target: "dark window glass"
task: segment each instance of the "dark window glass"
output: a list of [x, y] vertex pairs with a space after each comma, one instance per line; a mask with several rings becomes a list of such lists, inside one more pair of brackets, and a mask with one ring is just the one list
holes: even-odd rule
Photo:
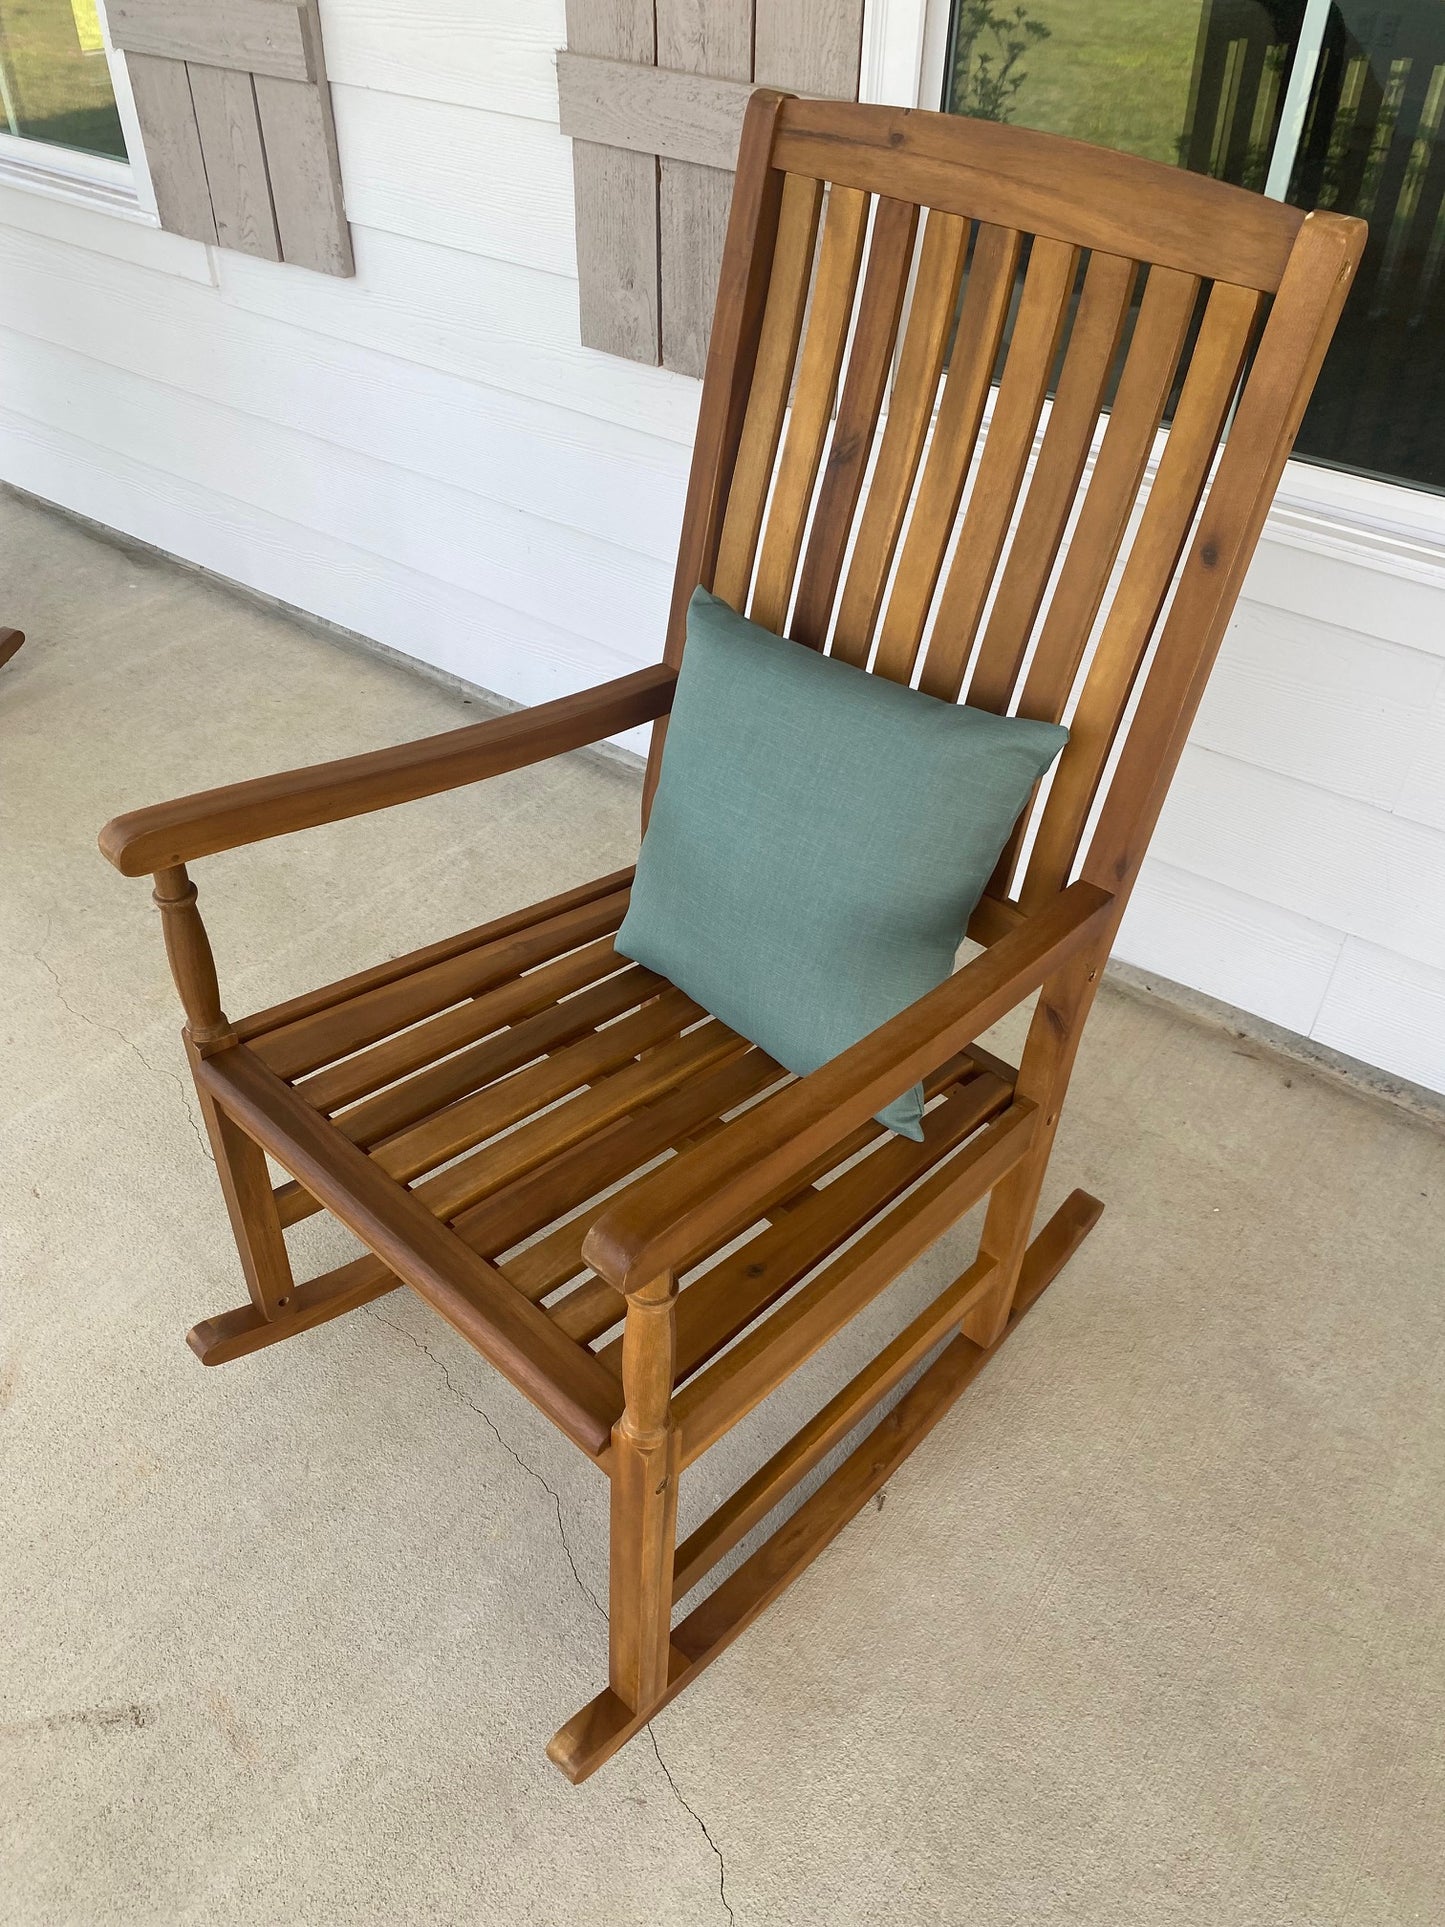
[[0, 0], [0, 129], [23, 138], [124, 160], [126, 156], [95, 0]]
[[1310, 207], [1328, 207], [1369, 220], [1368, 249], [1297, 444], [1298, 456], [1428, 487], [1445, 485], [1445, 0], [1398, 0], [1386, 6], [1353, 0], [1029, 0], [1012, 5], [956, 0], [944, 104], [949, 110], [1051, 131], [1173, 163]]

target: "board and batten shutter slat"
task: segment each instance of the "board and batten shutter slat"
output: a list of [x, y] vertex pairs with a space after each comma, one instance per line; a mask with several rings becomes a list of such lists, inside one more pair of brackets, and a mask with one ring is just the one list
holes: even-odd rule
[[[659, 156], [659, 248], [662, 301], [662, 359], [670, 369], [700, 377], [704, 372], [719, 269], [731, 198], [732, 174], [689, 160]], [[656, 0], [657, 67], [661, 70], [746, 82], [752, 76], [753, 0]]]
[[337, 275], [354, 272], [315, 0], [112, 0], [107, 12], [114, 43], [126, 55], [143, 143], [163, 227], [196, 239]]
[[252, 74], [245, 72], [196, 64], [187, 67], [218, 244], [276, 261], [281, 256]]
[[[630, 359], [656, 363], [660, 357], [660, 311], [658, 229], [658, 164], [655, 152], [639, 151], [577, 139], [573, 145], [582, 343]], [[578, 53], [649, 66], [655, 65], [655, 0], [566, 0], [568, 45]]]
[[187, 67], [184, 61], [128, 52], [127, 67], [160, 222], [166, 230], [213, 244], [218, 240]]
[[581, 338], [585, 346], [694, 375], [703, 374], [743, 115], [755, 85], [842, 99], [858, 98], [864, 0], [567, 0], [568, 45], [558, 55], [559, 124], [573, 140]]

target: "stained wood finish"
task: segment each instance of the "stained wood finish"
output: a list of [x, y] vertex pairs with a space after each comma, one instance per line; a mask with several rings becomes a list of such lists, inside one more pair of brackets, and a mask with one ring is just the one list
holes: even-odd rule
[[25, 639], [24, 632], [16, 629], [0, 626], [0, 667], [8, 662], [18, 651]]
[[408, 744], [224, 787], [113, 819], [102, 832], [102, 853], [125, 875], [140, 875], [258, 840], [351, 817], [490, 777], [600, 740], [658, 716], [669, 707], [675, 678], [666, 667], [640, 671], [591, 691]]
[[[120, 869], [153, 871], [193, 1062], [251, 1301], [195, 1327], [191, 1347], [209, 1364], [263, 1350], [404, 1286], [429, 1301], [610, 1478], [609, 1685], [554, 1738], [550, 1754], [573, 1780], [588, 1775], [733, 1640], [845, 1524], [972, 1380], [1089, 1230], [1100, 1206], [1076, 1192], [1037, 1238], [1032, 1230], [1079, 1042], [1109, 947], [1361, 249], [1361, 224], [1287, 209], [1173, 170], [987, 124], [756, 95], [744, 124], [662, 668], [473, 731], [140, 811], [107, 827], [101, 845]], [[202, 854], [468, 782], [652, 718], [655, 784], [691, 592], [700, 581], [796, 640], [943, 698], [1070, 721], [1071, 741], [969, 924], [983, 950], [943, 984], [808, 1077], [796, 1078], [614, 945], [631, 877], [622, 871], [235, 1022], [227, 1020], [185, 862]], [[951, 1284], [677, 1548], [678, 1478], [985, 1197], [978, 1254]], [[676, 1626], [671, 1607], [921, 1365], [922, 1375], [814, 1494]], [[291, 1278], [284, 1226], [327, 1208], [367, 1244], [368, 1254], [311, 1281]], [[1034, 990], [1039, 998], [1017, 1069], [975, 1040]], [[919, 1078], [929, 1099], [921, 1146], [889, 1136], [874, 1114]], [[703, 68], [713, 16], [677, 3], [675, 27]], [[272, 1192], [263, 1152], [293, 1174]]]
[[[977, 233], [951, 362], [936, 425], [880, 635], [876, 670], [890, 679], [906, 683], [910, 679], [963, 494], [1009, 310], [1021, 249], [1019, 234], [984, 225]], [[879, 600], [885, 590], [881, 557], [869, 588], [870, 600]]]

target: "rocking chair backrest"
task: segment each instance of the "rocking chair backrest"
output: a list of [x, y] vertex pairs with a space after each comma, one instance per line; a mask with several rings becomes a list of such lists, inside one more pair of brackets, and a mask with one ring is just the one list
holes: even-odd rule
[[[973, 933], [988, 936], [1056, 893], [1076, 871], [1125, 898], [1146, 846], [1364, 240], [1363, 222], [1299, 210], [1194, 174], [1046, 135], [952, 116], [761, 94], [751, 102], [744, 131], [676, 581], [667, 660], [681, 660], [687, 599], [699, 581], [773, 631], [946, 699], [1070, 724], [1071, 738], [1054, 775], [1017, 826]], [[649, 772], [649, 795], [664, 737], [658, 724]]]

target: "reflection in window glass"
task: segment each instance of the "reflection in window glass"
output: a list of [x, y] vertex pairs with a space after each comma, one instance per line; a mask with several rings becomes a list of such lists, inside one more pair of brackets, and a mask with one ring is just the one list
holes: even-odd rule
[[112, 87], [96, 0], [0, 0], [0, 128], [20, 137], [94, 154], [126, 159], [126, 152]]
[[[1016, 0], [956, 0], [944, 105], [953, 111], [1055, 132], [1179, 165], [1254, 189], [1281, 192], [1298, 206], [1331, 208], [1368, 219], [1371, 231], [1367, 252], [1297, 444], [1301, 456], [1435, 488], [1445, 482], [1445, 0]], [[1307, 99], [1303, 117], [1283, 126], [1283, 104], [1298, 61]]]

